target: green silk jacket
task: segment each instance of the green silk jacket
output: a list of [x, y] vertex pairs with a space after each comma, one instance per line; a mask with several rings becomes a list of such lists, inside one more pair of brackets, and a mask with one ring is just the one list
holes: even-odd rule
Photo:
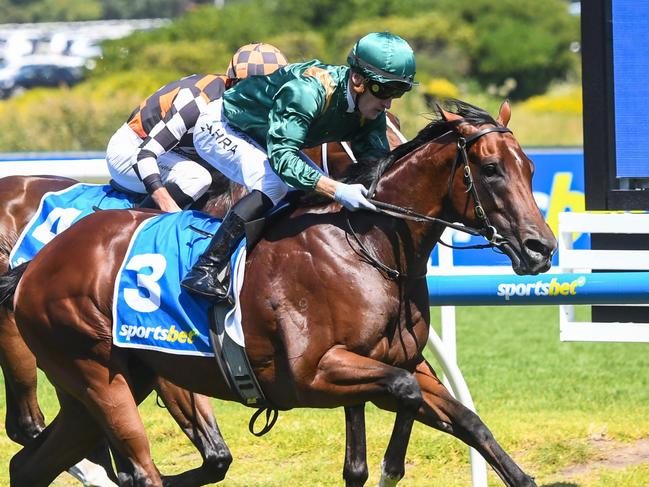
[[348, 86], [350, 67], [324, 64], [317, 60], [304, 63], [291, 64], [267, 76], [256, 76], [243, 79], [223, 94], [223, 112], [230, 124], [249, 135], [267, 149], [270, 165], [283, 181], [298, 189], [312, 191], [321, 175], [298, 157], [298, 150], [334, 141], [350, 141], [355, 157], [382, 157], [389, 149], [386, 133], [386, 114], [382, 114], [374, 120], [365, 119], [354, 107]]

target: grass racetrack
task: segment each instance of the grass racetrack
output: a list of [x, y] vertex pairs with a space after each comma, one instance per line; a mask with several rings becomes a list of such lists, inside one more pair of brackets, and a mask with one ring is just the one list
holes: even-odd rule
[[[553, 306], [538, 307], [491, 307], [457, 308], [458, 359], [479, 413], [501, 444], [528, 473], [535, 476], [539, 487], [639, 487], [649, 485], [649, 356], [646, 344], [590, 343], [561, 343], [559, 339], [558, 308]], [[273, 430], [262, 438], [254, 438], [247, 430], [251, 410], [236, 404], [213, 401], [219, 425], [235, 459], [226, 478], [220, 485], [234, 487], [341, 486], [344, 451], [344, 410], [298, 410], [283, 412]], [[399, 485], [406, 487], [438, 486], [449, 487], [471, 485], [467, 448], [460, 441], [416, 423], [407, 456], [406, 476]], [[154, 459], [162, 473], [175, 473], [200, 464], [199, 456], [165, 411], [155, 406], [155, 398], [151, 395], [140, 408], [151, 442]], [[393, 416], [368, 405], [366, 413], [370, 478], [367, 485], [377, 485], [381, 459], [391, 431]], [[9, 485], [8, 462], [19, 447], [0, 435], [0, 486]], [[57, 405], [52, 389], [40, 375], [39, 396], [48, 421], [55, 416]], [[68, 474], [63, 474], [54, 482], [56, 486], [78, 485]], [[489, 470], [489, 486], [502, 485], [496, 475]], [[4, 418], [4, 386], [0, 395], [0, 415]], [[589, 309], [579, 308], [582, 319], [588, 319]], [[439, 323], [439, 311], [433, 308], [433, 323]]]

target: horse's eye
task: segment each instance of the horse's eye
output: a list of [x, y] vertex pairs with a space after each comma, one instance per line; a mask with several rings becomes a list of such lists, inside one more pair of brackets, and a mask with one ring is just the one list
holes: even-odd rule
[[481, 173], [486, 177], [490, 177], [494, 176], [498, 173], [498, 169], [496, 164], [492, 163], [493, 164], [487, 164], [481, 167]]

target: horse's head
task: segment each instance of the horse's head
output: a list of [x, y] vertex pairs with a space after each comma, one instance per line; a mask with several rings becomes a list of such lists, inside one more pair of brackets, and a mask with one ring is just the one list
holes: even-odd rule
[[438, 107], [443, 119], [447, 121], [457, 137], [457, 155], [449, 186], [448, 199], [452, 207], [451, 211], [461, 222], [479, 229], [508, 255], [517, 274], [536, 274], [547, 271], [551, 265], [551, 258], [557, 246], [555, 237], [543, 217], [534, 199], [531, 182], [534, 169], [533, 163], [525, 154], [512, 133], [506, 128], [511, 116], [510, 103], [504, 102], [495, 122], [471, 120], [464, 115], [450, 112]]

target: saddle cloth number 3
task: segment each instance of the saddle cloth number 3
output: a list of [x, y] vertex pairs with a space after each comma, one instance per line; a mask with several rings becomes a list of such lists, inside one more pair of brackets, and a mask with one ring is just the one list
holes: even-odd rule
[[[161, 288], [157, 281], [163, 276], [167, 265], [167, 261], [163, 255], [155, 253], [133, 255], [125, 267], [128, 270], [132, 270], [137, 272], [137, 288], [124, 288], [124, 299], [128, 306], [136, 311], [149, 313], [155, 311], [160, 308]], [[142, 295], [141, 289], [145, 289], [148, 293], [148, 297]], [[140, 272], [145, 269], [150, 269], [150, 272]]]

